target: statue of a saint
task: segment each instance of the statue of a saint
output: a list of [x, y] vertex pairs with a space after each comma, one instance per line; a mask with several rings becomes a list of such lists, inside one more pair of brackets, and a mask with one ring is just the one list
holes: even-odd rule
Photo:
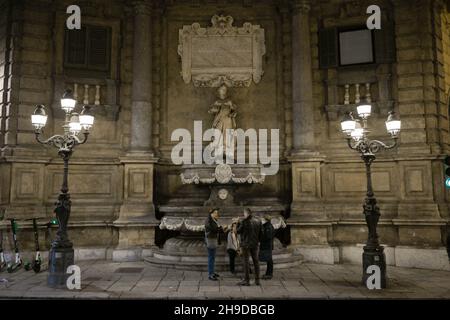
[[221, 133], [220, 139], [214, 141], [215, 151], [215, 156], [222, 156], [224, 153], [229, 154], [234, 154], [235, 135], [234, 131], [236, 128], [236, 123], [235, 118], [237, 113], [236, 110], [236, 106], [227, 96], [227, 87], [223, 85], [218, 88], [218, 100], [215, 101], [208, 112], [215, 115], [212, 126], [212, 128], [219, 130]]

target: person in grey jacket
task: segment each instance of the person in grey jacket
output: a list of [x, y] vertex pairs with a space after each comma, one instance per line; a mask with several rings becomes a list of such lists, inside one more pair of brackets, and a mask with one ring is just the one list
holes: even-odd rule
[[237, 233], [237, 222], [233, 222], [230, 231], [228, 232], [227, 241], [227, 250], [229, 257], [229, 263], [230, 271], [232, 274], [236, 274], [235, 267], [235, 259], [239, 251], [240, 247], [240, 245]]

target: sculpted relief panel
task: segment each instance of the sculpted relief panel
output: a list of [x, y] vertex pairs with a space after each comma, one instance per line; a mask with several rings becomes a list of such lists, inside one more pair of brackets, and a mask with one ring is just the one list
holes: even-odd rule
[[184, 26], [179, 31], [179, 38], [178, 53], [182, 59], [182, 69], [181, 74], [186, 85], [192, 81], [195, 87], [218, 87], [224, 84], [229, 87], [249, 87], [252, 81], [259, 83], [263, 74], [262, 58], [266, 51], [264, 31], [259, 25], [253, 25], [247, 22], [241, 27], [234, 27], [232, 16], [214, 15], [211, 20], [212, 27], [201, 27], [199, 23]]

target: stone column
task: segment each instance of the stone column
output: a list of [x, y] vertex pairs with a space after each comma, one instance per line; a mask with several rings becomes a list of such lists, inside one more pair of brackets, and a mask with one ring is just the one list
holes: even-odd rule
[[146, 155], [153, 156], [151, 133], [152, 135], [152, 63], [151, 18], [151, 5], [146, 1], [141, 0], [133, 2], [134, 18], [134, 35], [133, 58], [132, 102], [131, 137], [129, 152], [133, 154]]
[[139, 260], [145, 253], [144, 248], [154, 245], [154, 230], [158, 222], [156, 218], [153, 201], [154, 165], [157, 160], [153, 157], [152, 138], [152, 42], [151, 27], [152, 23], [151, 8], [151, 1], [147, 0], [132, 1], [134, 20], [132, 97], [131, 114], [131, 136], [130, 147], [125, 157], [120, 159], [123, 166], [123, 201], [118, 219], [113, 223], [118, 229], [118, 245], [111, 255], [114, 261]]
[[309, 17], [310, 7], [309, 1], [301, 0], [294, 0], [292, 11], [292, 88], [293, 122], [293, 148], [292, 153], [293, 155], [313, 152], [315, 148], [314, 133], [314, 122], [312, 73], [311, 58], [310, 31]]
[[333, 249], [329, 244], [331, 225], [327, 218], [324, 208], [322, 193], [321, 175], [324, 159], [319, 156], [314, 136], [314, 109], [312, 71], [312, 58], [310, 34], [311, 30], [309, 17], [310, 13], [310, 1], [298, 0], [292, 0], [292, 20], [291, 31], [292, 53], [292, 146], [290, 158], [292, 174], [292, 192], [291, 215], [287, 222], [291, 227], [291, 233], [292, 245], [308, 258], [326, 263], [334, 263], [335, 259]]

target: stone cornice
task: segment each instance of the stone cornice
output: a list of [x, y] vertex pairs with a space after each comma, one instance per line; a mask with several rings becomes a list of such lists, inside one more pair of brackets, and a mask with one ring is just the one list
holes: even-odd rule
[[151, 2], [150, 2], [146, 0], [134, 0], [132, 3], [132, 5], [133, 11], [135, 15], [151, 15], [152, 9]]

